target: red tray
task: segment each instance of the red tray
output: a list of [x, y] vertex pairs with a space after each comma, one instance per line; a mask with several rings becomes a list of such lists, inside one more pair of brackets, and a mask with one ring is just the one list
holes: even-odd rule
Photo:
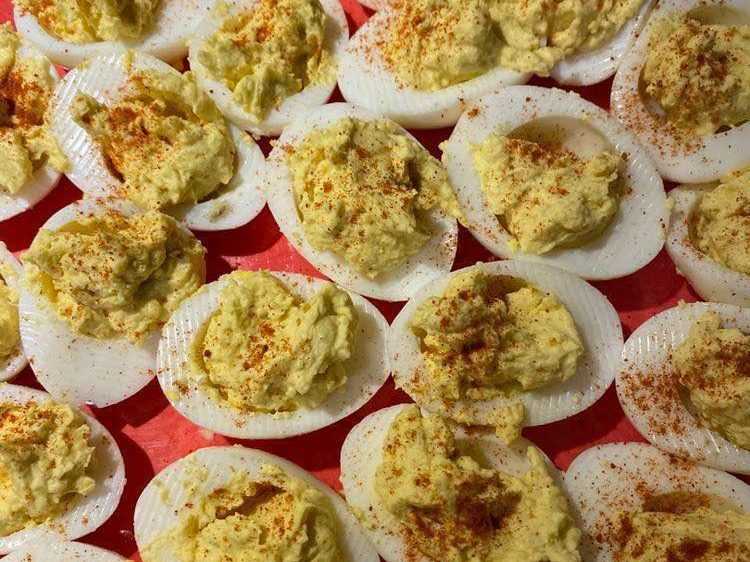
[[[96, 532], [81, 540], [139, 560], [132, 530], [134, 506], [141, 492], [152, 477], [169, 464], [195, 450], [210, 445], [239, 444], [261, 449], [293, 461], [339, 491], [339, 452], [344, 439], [352, 427], [368, 414], [381, 408], [410, 400], [389, 381], [365, 407], [353, 415], [333, 425], [308, 435], [280, 440], [237, 440], [215, 435], [192, 424], [173, 409], [161, 391], [157, 381], [153, 380], [144, 390], [117, 405], [93, 411], [94, 415], [112, 432], [125, 456], [127, 483], [122, 501], [112, 518]], [[289, 271], [322, 276], [286, 241], [267, 208], [250, 224], [232, 231], [196, 234], [207, 249], [208, 282], [234, 269], [268, 269]], [[584, 412], [560, 422], [524, 430], [523, 434], [545, 451], [560, 469], [565, 469], [576, 455], [592, 445], [616, 441], [644, 441], [623, 414], [612, 386], [598, 402]], [[626, 337], [639, 325], [653, 315], [676, 304], [680, 300], [695, 302], [698, 298], [663, 250], [650, 264], [635, 274], [618, 280], [594, 283], [609, 299], [618, 311]], [[0, 237], [14, 253], [26, 249], [39, 228], [51, 214], [82, 196], [72, 183], [65, 178], [52, 193], [32, 210], [0, 224]], [[481, 261], [496, 260], [462, 227], [454, 270]], [[607, 109], [611, 80], [592, 87], [574, 88], [585, 98]], [[341, 0], [348, 17], [352, 32], [368, 18], [368, 11], [353, 0]], [[449, 129], [423, 132], [411, 131], [439, 158], [438, 144], [448, 137]], [[389, 321], [400, 311], [401, 304], [375, 302]], [[13, 383], [40, 387], [28, 367]], [[0, 0], [0, 22], [13, 19], [10, 0]], [[551, 80], [534, 79], [532, 84], [554, 86]], [[260, 143], [264, 153], [268, 154], [269, 144], [265, 140]]]

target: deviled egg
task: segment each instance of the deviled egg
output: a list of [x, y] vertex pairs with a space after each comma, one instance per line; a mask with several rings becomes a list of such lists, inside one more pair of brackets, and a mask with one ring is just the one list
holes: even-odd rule
[[284, 459], [256, 450], [235, 446], [200, 449], [165, 468], [149, 483], [136, 504], [134, 523], [135, 536], [143, 562], [180, 562], [251, 559], [266, 560], [328, 560], [340, 562], [378, 562], [378, 556], [342, 499], [312, 475]]
[[217, 6], [198, 28], [190, 43], [190, 65], [199, 83], [231, 122], [241, 128], [262, 135], [278, 135], [287, 124], [326, 103], [335, 88], [338, 60], [349, 38], [347, 19], [339, 0], [232, 0]]
[[458, 122], [448, 141], [443, 144], [443, 160], [465, 216], [464, 224], [485, 247], [499, 257], [524, 259], [556, 266], [589, 279], [608, 279], [625, 276], [643, 267], [656, 256], [664, 244], [668, 213], [662, 182], [649, 157], [630, 133], [605, 111], [571, 92], [530, 86], [514, 86], [471, 103]]
[[565, 473], [565, 485], [584, 531], [583, 559], [589, 562], [614, 562], [640, 560], [666, 561], [737, 562], [750, 559], [750, 487], [734, 476], [672, 457], [649, 445], [638, 443], [612, 443], [591, 448], [579, 454]]
[[51, 96], [59, 78], [55, 69], [44, 55], [12, 30], [9, 24], [0, 24], [0, 154], [0, 221], [8, 219], [29, 209], [46, 196], [57, 184], [63, 171], [68, 168], [68, 163], [50, 130], [47, 112]]
[[509, 260], [476, 265], [456, 271], [421, 288], [406, 305], [392, 323], [388, 344], [392, 372], [397, 386], [403, 389], [422, 407], [465, 424], [491, 426], [509, 443], [518, 438], [522, 426], [535, 426], [563, 419], [586, 409], [602, 396], [613, 380], [623, 343], [622, 329], [616, 311], [600, 292], [579, 278], [560, 270], [539, 264]]
[[575, 527], [566, 498], [560, 488], [560, 476], [544, 454], [530, 443], [522, 441], [509, 448], [491, 434], [465, 430], [436, 415], [423, 415], [416, 405], [398, 405], [375, 412], [354, 427], [344, 442], [341, 453], [341, 478], [347, 502], [360, 517], [370, 539], [387, 562], [458, 562], [466, 560], [518, 560], [580, 562], [578, 550], [581, 532]]
[[92, 0], [85, 2], [70, 0], [20, 0], [14, 3], [14, 22], [20, 33], [49, 57], [53, 62], [71, 68], [92, 57], [130, 49], [134, 49], [171, 62], [180, 60], [187, 52], [187, 43], [201, 19], [212, 9], [215, 0], [129, 0], [112, 3], [108, 0]]
[[673, 206], [671, 220], [665, 248], [680, 272], [703, 299], [750, 307], [750, 217], [745, 210], [750, 207], [750, 167], [725, 176], [717, 183], [691, 186], [685, 185], [672, 190], [669, 196]]
[[5, 384], [0, 386], [0, 469], [3, 488], [0, 501], [0, 555], [23, 548], [49, 549], [51, 543], [79, 538], [96, 530], [113, 514], [120, 500], [125, 483], [124, 463], [118, 447], [110, 433], [92, 417], [64, 403], [55, 401], [47, 393], [20, 386]]
[[391, 121], [351, 105], [336, 103], [321, 107], [286, 128], [267, 160], [265, 184], [268, 205], [282, 232], [298, 252], [330, 279], [345, 288], [366, 296], [391, 301], [406, 300], [423, 284], [448, 272], [452, 265], [457, 247], [457, 217], [461, 216], [456, 197], [444, 168], [413, 136]]
[[192, 73], [181, 73], [158, 59], [141, 53], [129, 52], [95, 58], [68, 73], [56, 91], [51, 104], [53, 113], [51, 127], [71, 165], [68, 176], [85, 195], [96, 197], [122, 197], [132, 201], [142, 208], [166, 212], [184, 221], [189, 228], [197, 230], [224, 230], [242, 226], [254, 218], [265, 204], [259, 179], [265, 160], [260, 149], [249, 135], [228, 124], [210, 98], [200, 90]]
[[23, 273], [23, 269], [12, 253], [8, 250], [4, 243], [0, 242], [0, 381], [5, 381], [15, 376], [28, 364], [21, 346], [18, 309], [19, 287]]
[[181, 304], [163, 330], [158, 353], [157, 374], [165, 393], [176, 409], [196, 424], [224, 435], [242, 438], [278, 438], [307, 433], [331, 424], [359, 409], [377, 392], [388, 376], [385, 342], [388, 325], [380, 312], [364, 298], [341, 290], [331, 283], [297, 274], [237, 271], [224, 276]]
[[6, 562], [126, 562], [125, 558], [110, 551], [82, 543], [72, 542], [53, 542], [25, 546], [12, 552], [2, 559]]
[[618, 396], [626, 414], [642, 435], [659, 448], [709, 466], [750, 475], [750, 385], [748, 375], [750, 340], [750, 310], [729, 305], [713, 303], [680, 304], [651, 318], [637, 329], [626, 342], [617, 379]]
[[734, 170], [750, 165], [750, 72], [750, 5], [744, 0], [662, 0], [654, 11], [635, 45], [624, 58], [613, 82], [611, 102], [613, 112], [639, 139], [649, 152], [663, 178], [676, 182], [697, 183], [714, 181]]
[[156, 353], [161, 327], [182, 301], [200, 288], [205, 280], [204, 248], [189, 231], [170, 217], [155, 211], [141, 211], [125, 201], [87, 199], [72, 204], [55, 213], [41, 228], [30, 247], [22, 257], [25, 273], [19, 301], [20, 329], [23, 348], [40, 383], [56, 398], [77, 404], [89, 402], [101, 407], [118, 402], [134, 394], [152, 380], [156, 366]]

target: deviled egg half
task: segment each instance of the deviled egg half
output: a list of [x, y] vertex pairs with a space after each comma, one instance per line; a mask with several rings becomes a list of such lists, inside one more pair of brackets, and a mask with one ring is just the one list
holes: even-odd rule
[[654, 316], [636, 330], [626, 342], [617, 379], [618, 396], [626, 414], [642, 435], [659, 448], [709, 466], [750, 475], [750, 380], [747, 375], [750, 362], [750, 310], [730, 305], [714, 303], [680, 304]]
[[457, 217], [461, 216], [456, 197], [444, 168], [414, 137], [393, 122], [362, 109], [342, 103], [324, 105], [286, 128], [267, 160], [265, 183], [268, 205], [281, 230], [297, 251], [330, 279], [345, 288], [366, 296], [389, 301], [406, 300], [423, 284], [449, 272], [457, 250]]
[[0, 242], [0, 381], [5, 381], [15, 376], [28, 364], [21, 345], [18, 308], [19, 288], [23, 274], [22, 266], [7, 248], [4, 243]]
[[62, 402], [55, 401], [46, 393], [17, 385], [5, 384], [0, 386], [0, 459], [3, 517], [0, 521], [0, 554], [27, 548], [38, 553], [42, 548], [49, 553], [51, 544], [79, 538], [96, 530], [111, 516], [119, 503], [125, 484], [124, 462], [116, 442], [107, 430], [92, 417]]
[[649, 445], [638, 443], [613, 443], [590, 448], [577, 456], [565, 474], [565, 485], [583, 530], [583, 560], [590, 562], [620, 562], [639, 560], [670, 561], [740, 562], [750, 558], [750, 487], [739, 479], [724, 472], [704, 467], [670, 456]]
[[256, 271], [237, 271], [224, 276], [181, 304], [163, 330], [158, 353], [157, 374], [165, 393], [176, 409], [196, 424], [224, 435], [242, 438], [278, 438], [307, 433], [331, 424], [354, 412], [367, 402], [384, 383], [389, 374], [385, 346], [388, 324], [376, 307], [360, 296], [342, 290], [331, 283], [297, 274]]
[[156, 366], [156, 355], [161, 327], [182, 301], [200, 288], [205, 280], [204, 248], [187, 229], [172, 218], [156, 211], [141, 211], [126, 201], [85, 199], [61, 209], [43, 225], [29, 248], [22, 257], [25, 273], [19, 301], [20, 327], [22, 346], [39, 381], [53, 397], [77, 404], [92, 403], [100, 407], [118, 402], [134, 394], [152, 380]]
[[605, 111], [572, 92], [529, 86], [513, 86], [471, 103], [458, 122], [448, 141], [442, 145], [443, 160], [465, 216], [464, 224], [485, 247], [499, 257], [523, 259], [556, 266], [589, 279], [612, 279], [633, 273], [651, 261], [663, 247], [668, 220], [668, 211], [662, 181], [647, 154], [629, 132]]
[[43, 52], [55, 63], [71, 68], [92, 57], [130, 49], [134, 49], [170, 62], [183, 58], [187, 52], [187, 43], [201, 19], [212, 9], [215, 0], [152, 0], [117, 2], [113, 3], [108, 0], [94, 0], [83, 2], [60, 0], [49, 2], [42, 0], [20, 0], [14, 3], [14, 23], [21, 34]]
[[191, 562], [195, 560], [221, 560], [254, 557], [260, 560], [292, 560], [315, 559], [343, 562], [378, 562], [378, 556], [342, 499], [312, 475], [286, 460], [257, 450], [236, 446], [200, 449], [165, 468], [149, 483], [136, 504], [134, 523], [135, 536], [143, 562]]
[[434, 128], [453, 125], [462, 113], [466, 101], [497, 91], [506, 86], [525, 83], [532, 74], [553, 75], [560, 83], [593, 84], [613, 74], [622, 55], [629, 47], [651, 8], [652, 0], [628, 0], [599, 4], [592, 2], [556, 3], [551, 7], [542, 0], [515, 2], [496, 0], [395, 0], [382, 7], [354, 34], [345, 51], [339, 70], [338, 83], [345, 100], [384, 115], [407, 127]]
[[63, 171], [68, 168], [68, 163], [50, 130], [47, 110], [53, 91], [59, 80], [56, 70], [42, 53], [13, 31], [9, 24], [0, 24], [0, 154], [0, 221], [6, 220], [31, 208], [48, 194], [57, 184]]
[[663, 178], [676, 182], [695, 183], [715, 181], [734, 170], [750, 165], [750, 73], [750, 5], [744, 0], [661, 0], [635, 45], [624, 58], [614, 80], [611, 95], [612, 111], [639, 139], [649, 152]]
[[190, 43], [190, 64], [199, 84], [215, 102], [227, 118], [240, 128], [262, 135], [278, 135], [289, 123], [328, 101], [336, 85], [336, 72], [339, 58], [349, 38], [346, 16], [339, 0], [231, 0], [219, 4], [198, 27]]
[[750, 307], [750, 217], [745, 210], [750, 208], [750, 167], [729, 174], [716, 183], [700, 185], [683, 185], [671, 191], [669, 197], [672, 203], [672, 214], [666, 244], [666, 249], [681, 274], [685, 276], [702, 299]]
[[341, 453], [341, 478], [347, 502], [359, 516], [369, 537], [386, 562], [458, 562], [466, 560], [555, 560], [561, 562], [579, 562], [580, 531], [576, 528], [562, 489], [560, 475], [540, 450], [523, 439], [510, 448], [492, 434], [465, 430], [436, 415], [424, 415], [416, 405], [398, 405], [375, 412], [354, 427], [344, 442]]
[[16, 550], [4, 557], [4, 562], [126, 562], [125, 558], [113, 552], [86, 544], [74, 542], [54, 542], [41, 544], [28, 545]]
[[265, 203], [260, 182], [264, 159], [261, 150], [249, 135], [228, 124], [213, 102], [199, 87], [192, 72], [182, 74], [167, 64], [151, 56], [131, 51], [94, 58], [68, 73], [56, 91], [51, 104], [53, 114], [51, 127], [71, 165], [68, 176], [86, 196], [127, 198], [142, 208], [166, 212], [184, 221], [189, 228], [196, 230], [225, 230], [239, 227], [253, 219], [262, 209]]
[[482, 263], [456, 271], [421, 288], [406, 305], [392, 323], [388, 343], [392, 373], [397, 385], [428, 411], [444, 415], [464, 424], [491, 426], [509, 443], [518, 437], [523, 426], [536, 426], [563, 419], [584, 410], [600, 398], [613, 381], [623, 342], [622, 329], [616, 312], [604, 295], [578, 277], [552, 267], [526, 262], [509, 260], [491, 263]]

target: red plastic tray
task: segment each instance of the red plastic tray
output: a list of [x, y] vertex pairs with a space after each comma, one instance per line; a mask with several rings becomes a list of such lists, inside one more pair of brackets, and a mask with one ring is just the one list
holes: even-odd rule
[[[339, 491], [339, 452], [344, 439], [352, 427], [369, 413], [390, 405], [410, 401], [407, 396], [396, 389], [391, 381], [359, 412], [333, 425], [308, 435], [280, 440], [237, 440], [215, 435], [192, 424], [173, 409], [154, 379], [145, 389], [129, 399], [111, 407], [94, 410], [94, 415], [113, 433], [126, 460], [127, 483], [121, 503], [112, 518], [99, 530], [81, 540], [139, 560], [132, 530], [134, 506], [142, 490], [152, 477], [169, 464], [195, 450], [210, 445], [239, 444], [261, 449], [293, 461]], [[267, 208], [250, 224], [233, 231], [196, 234], [207, 248], [208, 282], [236, 268], [282, 270], [322, 276], [286, 241]], [[557, 423], [524, 430], [524, 435], [544, 450], [560, 469], [564, 470], [578, 453], [595, 444], [617, 441], [644, 441], [625, 417], [612, 386], [597, 403], [582, 413]], [[635, 274], [618, 280], [594, 283], [611, 301], [619, 313], [626, 337], [639, 325], [651, 316], [684, 300], [689, 302], [699, 300], [663, 250], [650, 264]], [[38, 229], [53, 212], [81, 197], [81, 193], [65, 178], [52, 193], [32, 210], [0, 224], [0, 238], [15, 253], [28, 247]], [[496, 260], [462, 227], [454, 270], [481, 261]], [[574, 89], [586, 98], [607, 109], [611, 80], [592, 87]], [[352, 32], [368, 18], [368, 11], [353, 0], [342, 0]], [[439, 158], [438, 144], [448, 137], [449, 128], [435, 131], [412, 132]], [[401, 308], [400, 304], [375, 302], [389, 321]], [[28, 367], [13, 383], [40, 387]], [[0, 22], [13, 19], [10, 0], [0, 0]], [[532, 84], [554, 86], [551, 80], [535, 79]], [[265, 140], [260, 144], [267, 155], [270, 147]]]

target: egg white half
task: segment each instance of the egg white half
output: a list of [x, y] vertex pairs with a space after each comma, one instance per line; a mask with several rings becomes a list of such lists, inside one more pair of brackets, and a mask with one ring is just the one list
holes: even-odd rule
[[[45, 165], [36, 170], [25, 186], [16, 194], [10, 194], [0, 189], [0, 222], [9, 219], [33, 207], [49, 193], [58, 183], [63, 174], [51, 167]], [[45, 58], [44, 54], [22, 37], [19, 48], [16, 55], [18, 60]], [[49, 64], [49, 74], [55, 85], [59, 84], [60, 79], [54, 66]]]
[[[443, 160], [466, 217], [466, 226], [487, 249], [499, 257], [520, 259], [556, 266], [591, 280], [612, 279], [633, 273], [651, 261], [662, 248], [669, 216], [662, 181], [648, 156], [632, 135], [605, 111], [572, 92], [531, 86], [511, 86], [496, 94], [479, 99], [462, 115], [448, 141], [443, 144]], [[564, 147], [584, 157], [590, 157], [603, 149], [626, 155], [623, 173], [624, 188], [619, 210], [603, 234], [580, 247], [556, 249], [542, 255], [529, 254], [511, 248], [512, 237], [489, 209], [474, 162], [471, 146], [482, 142], [493, 133], [508, 134], [527, 123], [545, 123], [546, 129], [565, 130]]]
[[213, 8], [214, 0], [161, 0], [154, 26], [141, 40], [123, 42], [119, 41], [104, 41], [80, 44], [62, 40], [52, 35], [43, 28], [36, 17], [18, 7], [14, 8], [14, 22], [19, 33], [35, 45], [55, 63], [71, 68], [92, 57], [119, 52], [129, 49], [137, 50], [170, 62], [183, 58], [187, 52], [187, 42], [192, 35], [198, 23]]
[[[197, 336], [218, 309], [220, 294], [232, 279], [224, 276], [184, 302], [163, 329], [157, 357], [157, 375], [165, 394], [176, 409], [197, 425], [227, 436], [249, 439], [280, 438], [307, 433], [332, 424], [356, 411], [368, 401], [384, 383], [389, 374], [385, 346], [388, 323], [376, 307], [360, 296], [350, 293], [357, 315], [357, 325], [352, 356], [345, 366], [348, 377], [346, 384], [332, 393], [319, 407], [278, 414], [242, 412], [211, 398], [195, 380], [206, 377], [205, 373], [189, 373], [191, 348]], [[304, 299], [309, 299], [322, 289], [328, 282], [297, 274], [271, 272], [293, 292]]]
[[27, 545], [20, 549], [15, 550], [4, 558], [4, 562], [125, 562], [125, 558], [112, 552], [86, 544], [74, 542], [55, 542], [42, 544]]
[[[381, 556], [388, 562], [430, 562], [426, 557], [415, 558], [407, 557], [406, 546], [402, 536], [400, 522], [385, 509], [378, 497], [375, 488], [375, 477], [377, 469], [383, 461], [383, 448], [390, 427], [398, 416], [409, 405], [402, 404], [375, 411], [354, 427], [346, 438], [341, 451], [341, 481], [347, 502], [355, 512], [361, 514], [365, 530]], [[469, 448], [473, 452], [480, 452], [484, 461], [491, 468], [519, 477], [526, 473], [531, 467], [525, 452], [533, 444], [522, 438], [509, 447], [493, 434], [464, 431], [462, 427], [457, 427], [455, 434], [459, 448]], [[555, 479], [562, 479], [548, 458], [549, 468]]]
[[[489, 263], [480, 263], [454, 272], [421, 288], [404, 307], [392, 323], [388, 339], [391, 369], [397, 386], [403, 389], [421, 406], [432, 412], [455, 417], [480, 425], [492, 425], [492, 420], [498, 409], [519, 402], [524, 404], [526, 411], [525, 426], [536, 426], [564, 419], [586, 409], [602, 396], [615, 377], [617, 361], [622, 351], [623, 341], [622, 329], [616, 311], [603, 294], [580, 278], [550, 266], [519, 261], [507, 260]], [[505, 275], [521, 279], [548, 293], [555, 295], [571, 314], [582, 340], [584, 352], [575, 375], [565, 382], [522, 393], [517, 397], [508, 398], [500, 397], [488, 400], [461, 400], [451, 405], [416, 392], [414, 384], [425, 367], [418, 339], [409, 326], [416, 309], [429, 298], [442, 295], [452, 279], [457, 275], [478, 268], [490, 275]]]
[[[326, 103], [336, 86], [335, 71], [327, 80], [311, 84], [299, 93], [289, 97], [278, 107], [272, 110], [267, 117], [260, 122], [235, 101], [231, 90], [219, 80], [214, 79], [209, 71], [200, 61], [198, 55], [208, 39], [219, 30], [224, 21], [236, 15], [253, 9], [259, 0], [229, 0], [226, 4], [228, 8], [227, 16], [215, 10], [205, 18], [198, 27], [190, 43], [189, 59], [191, 68], [195, 73], [198, 81], [202, 88], [213, 100], [230, 121], [240, 128], [251, 131], [255, 134], [278, 136], [284, 127], [294, 120], [303, 116], [313, 109]], [[320, 0], [321, 5], [328, 17], [328, 27], [326, 31], [326, 45], [336, 65], [348, 41], [349, 31], [345, 12], [338, 0]]]
[[657, 0], [645, 0], [636, 15], [625, 23], [613, 37], [595, 49], [569, 56], [556, 64], [550, 74], [558, 83], [568, 85], [585, 86], [595, 84], [608, 78], [615, 73], [623, 57], [632, 46], [646, 22]]
[[[171, 464], [157, 475], [146, 487], [136, 504], [134, 521], [135, 539], [141, 551], [158, 537], [169, 531], [179, 523], [180, 517], [186, 510], [186, 504], [195, 502], [197, 498], [191, 493], [194, 489], [198, 496], [207, 495], [227, 484], [235, 473], [244, 471], [252, 478], [264, 479], [261, 469], [266, 465], [277, 466], [291, 477], [298, 479], [324, 493], [329, 499], [341, 526], [340, 545], [346, 557], [346, 562], [378, 562], [378, 556], [360, 527], [356, 519], [340, 496], [309, 473], [294, 464], [279, 457], [254, 449], [236, 446], [203, 448]], [[207, 468], [207, 478], [195, 483], [195, 469]], [[163, 562], [179, 562], [174, 553], [161, 552]]]
[[[455, 220], [436, 211], [430, 214], [434, 234], [421, 251], [396, 270], [385, 274], [374, 280], [370, 280], [350, 266], [340, 257], [331, 252], [317, 250], [308, 243], [298, 211], [293, 189], [293, 180], [287, 161], [287, 149], [299, 146], [308, 134], [316, 130], [324, 130], [344, 118], [349, 117], [366, 121], [375, 121], [383, 118], [366, 110], [343, 103], [335, 103], [326, 105], [308, 114], [306, 118], [295, 122], [285, 129], [267, 160], [265, 186], [268, 205], [282, 232], [298, 252], [322, 273], [341, 286], [365, 296], [388, 301], [400, 301], [408, 299], [421, 285], [450, 271], [457, 249], [457, 224]], [[406, 133], [415, 142], [419, 143], [414, 137]]]
[[[706, 494], [727, 500], [744, 512], [750, 512], [750, 487], [739, 479], [724, 472], [677, 460], [652, 446], [640, 443], [611, 443], [590, 448], [576, 457], [565, 474], [565, 485], [584, 532], [583, 549], [583, 559], [589, 562], [613, 562], [615, 554], [613, 547], [607, 540], [614, 541], [613, 534], [618, 527], [617, 518], [621, 511], [639, 511], [647, 495], [681, 492]], [[599, 543], [592, 538], [600, 534], [603, 540]]]
[[[132, 52], [125, 54], [112, 54], [95, 58], [68, 73], [59, 85], [51, 102], [52, 110], [51, 126], [63, 152], [70, 160], [71, 168], [67, 175], [76, 186], [88, 197], [115, 197], [121, 189], [121, 182], [110, 172], [99, 147], [86, 130], [74, 121], [71, 109], [77, 93], [86, 93], [105, 105], [115, 103], [127, 93], [125, 86], [132, 72], [151, 70], [164, 73], [178, 74], [177, 70], [160, 60], [145, 54]], [[265, 203], [260, 180], [264, 159], [262, 152], [252, 138], [230, 124], [229, 131], [237, 151], [236, 173], [231, 182], [218, 190], [218, 195], [203, 202], [178, 206], [172, 213], [190, 228], [196, 230], [223, 230], [239, 227], [252, 220], [262, 209]]]
[[619, 400], [626, 414], [638, 431], [654, 445], [668, 452], [689, 458], [695, 462], [717, 468], [750, 475], [750, 451], [738, 447], [717, 433], [702, 425], [689, 411], [677, 392], [671, 393], [673, 372], [672, 353], [686, 338], [695, 321], [711, 310], [721, 317], [723, 327], [734, 328], [750, 334], [750, 310], [730, 305], [714, 303], [694, 303], [676, 306], [656, 315], [643, 324], [630, 336], [625, 345], [616, 381]]
[[[21, 280], [23, 276], [23, 270], [21, 265], [15, 257], [7, 248], [3, 242], [0, 242], [0, 264], [7, 266], [0, 273], [7, 273], [7, 276], [2, 277], [8, 287], [17, 293], [20, 289]], [[4, 364], [0, 364], [0, 381], [7, 381], [24, 369], [27, 364], [27, 359], [20, 345], [17, 353], [11, 357]]]
[[697, 293], [705, 300], [720, 302], [741, 306], [750, 306], [750, 276], [731, 269], [717, 262], [694, 246], [690, 238], [689, 229], [689, 221], [702, 196], [715, 186], [692, 186], [684, 185], [670, 191], [669, 197], [673, 204], [671, 219], [666, 242], [666, 249], [681, 274], [685, 276]]
[[[17, 549], [29, 547], [34, 549], [45, 548], [49, 550], [49, 544], [61, 541], [77, 539], [94, 531], [102, 525], [114, 512], [118, 505], [125, 485], [125, 470], [123, 458], [113, 437], [104, 426], [87, 413], [81, 412], [91, 429], [90, 443], [96, 448], [92, 460], [92, 476], [97, 482], [91, 493], [74, 504], [73, 508], [48, 524], [30, 528], [0, 538], [0, 554], [6, 554]], [[47, 393], [21, 386], [3, 383], [0, 387], [0, 402], [11, 402], [21, 404], [32, 402], [44, 403], [52, 399]]]
[[[124, 338], [101, 340], [75, 333], [67, 322], [59, 318], [52, 306], [27, 287], [21, 286], [19, 307], [21, 339], [23, 348], [37, 378], [44, 388], [55, 398], [76, 404], [89, 403], [102, 407], [117, 403], [136, 393], [152, 380], [155, 373], [157, 348], [160, 334], [157, 329], [142, 343], [137, 345]], [[102, 216], [113, 209], [129, 217], [139, 213], [136, 207], [125, 201], [86, 199], [72, 204], [55, 213], [41, 228], [54, 231], [71, 222], [91, 216]]]
[[420, 91], [402, 83], [387, 67], [382, 57], [378, 44], [389, 21], [397, 15], [396, 10], [386, 8], [376, 13], [353, 35], [343, 54], [339, 68], [338, 85], [345, 99], [349, 102], [388, 117], [406, 127], [421, 129], [437, 128], [454, 125], [463, 110], [466, 100], [473, 99], [507, 86], [526, 82], [531, 75], [499, 67], [471, 80], [436, 91]]
[[673, 127], [649, 109], [650, 102], [640, 94], [640, 82], [648, 51], [648, 42], [655, 24], [664, 17], [674, 16], [705, 6], [719, 6], [723, 9], [736, 11], [750, 19], [750, 6], [746, 0], [729, 0], [705, 2], [701, 0], [660, 0], [658, 7], [654, 10], [646, 26], [631, 50], [624, 56], [614, 79], [611, 92], [611, 105], [614, 115], [637, 136], [654, 161], [659, 172], [665, 179], [682, 183], [697, 183], [714, 181], [734, 170], [750, 165], [750, 123], [745, 123], [725, 131], [697, 138], [687, 143], [674, 134]]

